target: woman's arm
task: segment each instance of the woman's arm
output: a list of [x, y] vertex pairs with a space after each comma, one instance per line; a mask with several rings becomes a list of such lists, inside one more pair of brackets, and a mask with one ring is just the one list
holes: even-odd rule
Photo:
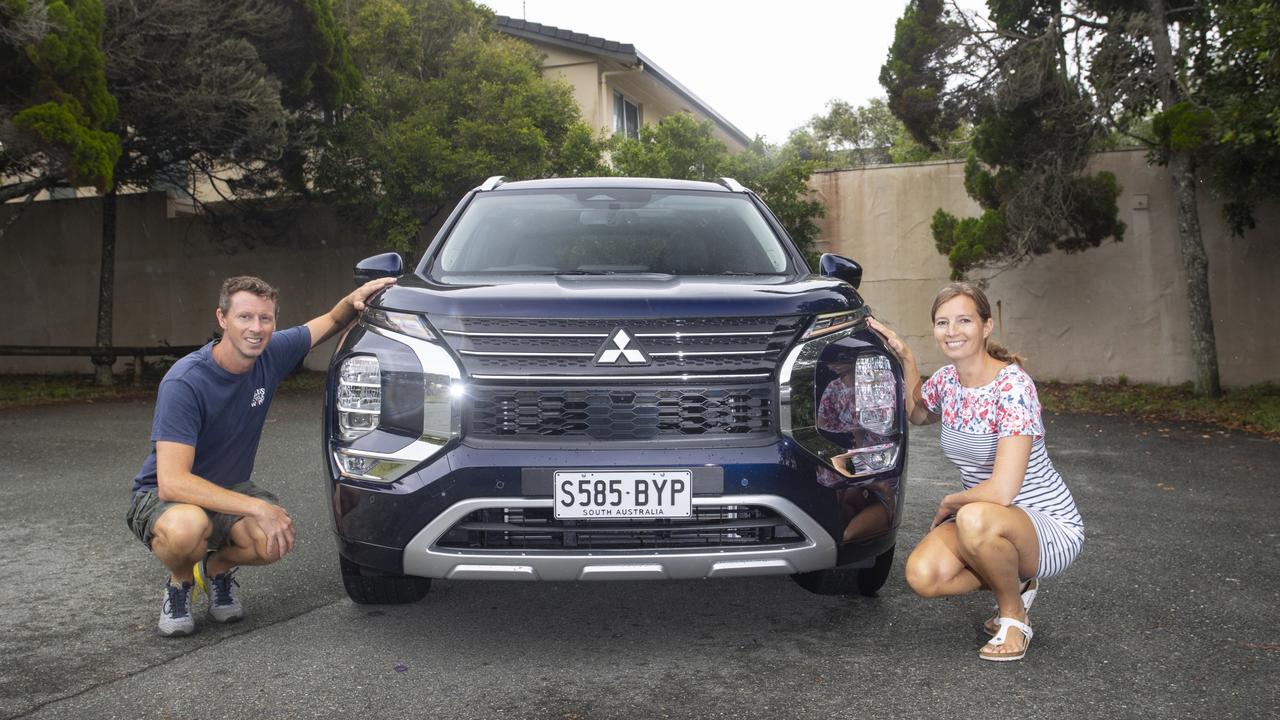
[[991, 477], [969, 489], [944, 497], [932, 523], [931, 529], [956, 513], [961, 506], [974, 502], [987, 502], [1008, 507], [1020, 492], [1027, 470], [1033, 438], [1027, 434], [1003, 437], [998, 440], [995, 462]]
[[916, 425], [925, 425], [938, 422], [940, 416], [930, 411], [922, 399], [921, 390], [923, 382], [913, 354], [908, 345], [891, 329], [873, 317], [867, 319], [871, 329], [883, 337], [890, 350], [897, 355], [903, 368], [904, 379], [906, 390], [904, 394], [907, 420]]

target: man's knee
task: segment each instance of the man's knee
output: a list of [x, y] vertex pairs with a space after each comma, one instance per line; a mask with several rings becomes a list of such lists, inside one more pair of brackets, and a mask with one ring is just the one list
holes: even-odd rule
[[266, 533], [252, 520], [248, 518], [242, 518], [233, 525], [230, 534], [232, 544], [239, 548], [252, 553], [255, 557], [244, 560], [246, 564], [264, 565], [272, 563], [280, 559], [279, 553], [273, 556], [268, 555], [267, 551], [268, 539]]
[[169, 508], [155, 522], [152, 544], [153, 549], [159, 546], [172, 552], [192, 553], [202, 550], [211, 532], [211, 525], [208, 515], [202, 507], [182, 503]]

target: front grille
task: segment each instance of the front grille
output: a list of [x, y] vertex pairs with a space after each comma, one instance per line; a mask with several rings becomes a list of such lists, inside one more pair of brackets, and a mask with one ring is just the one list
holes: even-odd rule
[[[773, 376], [780, 359], [801, 328], [801, 316], [662, 319], [544, 319], [454, 317], [443, 315], [430, 318], [436, 329], [457, 354], [470, 377], [518, 379], [533, 374], [582, 379], [636, 376], [726, 375], [758, 380]], [[606, 363], [596, 361], [602, 352], [615, 347], [611, 338], [621, 328], [628, 337], [626, 349], [644, 352], [647, 362], [619, 359]], [[695, 376], [688, 381], [700, 382]]]
[[438, 547], [459, 550], [651, 550], [709, 548], [747, 548], [794, 543], [805, 539], [797, 529], [774, 511], [765, 507], [725, 505], [694, 505], [691, 518], [600, 520], [556, 520], [552, 508], [495, 508], [472, 512], [436, 542]]
[[646, 386], [560, 388], [552, 389], [472, 385], [468, 390], [471, 411], [468, 435], [483, 438], [542, 437], [587, 438], [597, 440], [642, 440], [684, 436], [740, 436], [771, 431], [773, 419], [772, 405], [773, 387], [766, 385], [732, 387], [678, 387], [658, 388]]

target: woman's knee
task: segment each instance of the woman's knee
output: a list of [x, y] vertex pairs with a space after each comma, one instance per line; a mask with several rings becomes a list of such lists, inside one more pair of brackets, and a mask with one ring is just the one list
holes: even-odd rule
[[1000, 527], [999, 511], [1002, 507], [992, 503], [977, 502], [967, 504], [961, 507], [956, 514], [956, 521], [958, 537], [962, 544], [971, 546], [976, 543], [989, 539], [1000, 534]]
[[937, 563], [932, 561], [921, 553], [913, 552], [908, 558], [905, 569], [905, 574], [907, 582], [914, 592], [923, 597], [938, 597], [942, 578]]
[[198, 548], [207, 541], [211, 531], [211, 524], [207, 513], [199, 506], [182, 504], [169, 508], [155, 521], [153, 545], [159, 544], [163, 547], [178, 551], [186, 551]]

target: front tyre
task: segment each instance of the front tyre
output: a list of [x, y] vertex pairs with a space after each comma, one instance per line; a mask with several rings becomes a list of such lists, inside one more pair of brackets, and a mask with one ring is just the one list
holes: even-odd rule
[[421, 600], [430, 590], [431, 579], [384, 573], [362, 567], [339, 554], [339, 560], [344, 586], [349, 597], [358, 604], [406, 604]]
[[874, 597], [885, 583], [892, 568], [895, 546], [877, 556], [873, 565], [865, 568], [836, 568], [795, 574], [791, 576], [800, 586], [813, 593], [821, 595], [842, 595], [849, 596], [857, 594], [867, 597]]

